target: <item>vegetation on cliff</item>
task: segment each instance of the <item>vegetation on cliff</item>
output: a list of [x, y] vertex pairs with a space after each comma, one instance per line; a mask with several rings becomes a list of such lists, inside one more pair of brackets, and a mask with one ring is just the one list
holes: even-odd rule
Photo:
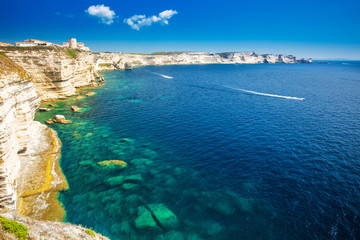
[[12, 220], [9, 220], [1, 216], [0, 217], [0, 223], [2, 227], [2, 229], [6, 232], [12, 233], [19, 239], [27, 239], [29, 235], [28, 232], [28, 228], [25, 226], [24, 225]]
[[6, 75], [12, 73], [16, 73], [23, 79], [30, 79], [30, 77], [23, 68], [15, 63], [9, 58], [8, 58], [6, 54], [2, 52], [0, 52], [0, 75]]
[[91, 229], [86, 229], [85, 232], [89, 235], [95, 237], [97, 236], [95, 235], [94, 231], [90, 230]]
[[74, 49], [66, 48], [67, 53], [71, 58], [76, 59], [77, 57], [77, 52], [81, 51], [77, 49]]

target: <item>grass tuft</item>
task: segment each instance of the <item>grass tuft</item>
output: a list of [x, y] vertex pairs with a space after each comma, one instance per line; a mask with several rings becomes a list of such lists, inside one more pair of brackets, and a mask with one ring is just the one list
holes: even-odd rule
[[85, 232], [89, 235], [93, 237], [97, 237], [96, 236], [94, 232], [95, 231], [89, 230], [91, 229], [86, 229]]
[[7, 56], [5, 53], [0, 52], [0, 75], [4, 75], [9, 74], [12, 72], [13, 72], [17, 73], [20, 77], [21, 79], [25, 79], [29, 80], [30, 79], [30, 75], [28, 75], [24, 69], [20, 66], [15, 63], [9, 58]]

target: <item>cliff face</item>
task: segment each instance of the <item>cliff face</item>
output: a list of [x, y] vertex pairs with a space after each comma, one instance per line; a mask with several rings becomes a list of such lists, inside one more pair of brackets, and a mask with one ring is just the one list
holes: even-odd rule
[[17, 196], [16, 192], [18, 175], [20, 168], [19, 154], [26, 151], [29, 140], [34, 129], [32, 124], [36, 109], [38, 108], [40, 101], [36, 94], [34, 85], [24, 71], [19, 67], [15, 65], [6, 57], [1, 55], [0, 58], [0, 159], [0, 207], [3, 208], [5, 207], [13, 210], [16, 208]]
[[[40, 99], [37, 95], [35, 86], [30, 75], [20, 66], [16, 64], [9, 58], [0, 52], [0, 215], [21, 223], [29, 228], [29, 238], [35, 239], [108, 239], [94, 232], [95, 238], [91, 238], [86, 229], [70, 224], [38, 221], [42, 219], [61, 221], [66, 214], [57, 199], [58, 192], [67, 188], [67, 184], [59, 166], [60, 149], [61, 143], [53, 130], [42, 124], [33, 120], [36, 111], [40, 104]], [[0, 226], [0, 239], [17, 239], [13, 234], [4, 232]], [[79, 78], [84, 76], [80, 66], [74, 64]], [[17, 212], [32, 217], [28, 218], [20, 216]], [[62, 74], [66, 74], [65, 70]]]
[[4, 51], [9, 58], [22, 67], [32, 76], [32, 80], [36, 88], [36, 92], [41, 100], [45, 100], [63, 98], [74, 95], [77, 87], [89, 85], [95, 81], [93, 63], [93, 55], [89, 52], [75, 52], [75, 57], [68, 54], [66, 50], [62, 49], [28, 49], [4, 48], [1, 50]]
[[[220, 53], [218, 54], [206, 52], [187, 52], [183, 53], [175, 53], [153, 54], [137, 54], [115, 53], [93, 53], [95, 69], [98, 70], [125, 69], [127, 65], [134, 67], [138, 66], [157, 65], [194, 64], [246, 64], [269, 63], [299, 63], [300, 61], [296, 59], [296, 57], [289, 55], [263, 54], [257, 54], [254, 52], [240, 52]], [[303, 62], [311, 62], [311, 60], [303, 60]]]

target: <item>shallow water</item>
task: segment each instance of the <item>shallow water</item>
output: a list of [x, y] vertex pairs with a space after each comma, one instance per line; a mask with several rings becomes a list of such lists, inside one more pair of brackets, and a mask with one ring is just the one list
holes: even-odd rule
[[[61, 165], [69, 183], [70, 191], [61, 194], [60, 199], [67, 212], [66, 221], [89, 227], [113, 239], [355, 239], [359, 236], [360, 194], [360, 65], [356, 61], [345, 65], [340, 63], [301, 65], [212, 65], [144, 67], [126, 71], [109, 71], [102, 74], [108, 82], [100, 88], [93, 90], [98, 94], [77, 101], [73, 98], [56, 103], [56, 107], [49, 112], [36, 114], [40, 121], [53, 117], [55, 113], [64, 115], [74, 123], [67, 125], [52, 124], [63, 142]], [[97, 162], [112, 159], [122, 160], [128, 163], [126, 168], [97, 166]], [[70, 112], [70, 105], [76, 105], [83, 109], [78, 113]], [[306, 99], [298, 102], [291, 97]], [[290, 97], [286, 98], [274, 97], [270, 95]]]

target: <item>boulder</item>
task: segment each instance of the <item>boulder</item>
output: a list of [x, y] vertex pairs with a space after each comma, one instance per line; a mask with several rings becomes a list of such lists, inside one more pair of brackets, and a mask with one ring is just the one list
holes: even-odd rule
[[51, 121], [58, 123], [65, 124], [72, 123], [72, 121], [68, 120], [67, 121], [63, 115], [55, 115], [54, 119]]
[[74, 98], [77, 100], [84, 98], [86, 97], [84, 96], [78, 96]]
[[39, 111], [42, 112], [46, 112], [52, 110], [48, 108], [39, 108]]
[[76, 106], [71, 106], [72, 111], [77, 112], [81, 109], [80, 108]]
[[132, 70], [132, 66], [131, 63], [125, 63], [124, 66], [125, 70]]
[[55, 122], [51, 119], [47, 120], [44, 122], [47, 124], [53, 124]]
[[94, 92], [89, 92], [84, 95], [88, 96], [91, 96], [97, 94]]

